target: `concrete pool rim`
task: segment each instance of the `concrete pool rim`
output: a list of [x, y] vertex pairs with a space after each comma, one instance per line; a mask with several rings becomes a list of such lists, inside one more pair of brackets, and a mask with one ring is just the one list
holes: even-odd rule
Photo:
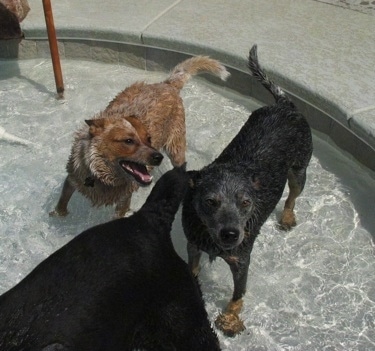
[[[199, 52], [199, 48], [191, 49], [191, 46], [180, 47], [180, 51], [110, 39], [111, 33], [100, 39], [91, 39], [93, 33], [80, 30], [80, 38], [75, 37], [73, 31], [66, 37], [62, 36], [58, 37], [59, 54], [62, 61], [62, 69], [64, 74], [63, 59], [74, 59], [95, 61], [113, 64], [122, 64], [150, 71], [167, 71], [174, 67], [178, 62]], [[375, 141], [370, 134], [352, 127], [346, 117], [346, 111], [332, 102], [320, 97], [312, 92], [306, 95], [301, 87], [287, 77], [282, 77], [276, 72], [269, 71], [270, 76], [285, 90], [292, 96], [293, 100], [308, 120], [312, 128], [324, 134], [326, 138], [331, 140], [342, 150], [354, 157], [359, 163], [375, 172]], [[263, 103], [272, 103], [272, 98], [259, 83], [252, 78], [247, 70], [237, 63], [241, 58], [217, 50], [217, 52], [210, 50], [209, 55], [224, 62], [232, 74], [226, 83], [206, 75], [206, 79], [225, 89], [230, 89], [247, 97], [251, 97]], [[48, 40], [44, 31], [31, 31], [22, 41], [16, 40], [6, 40], [0, 41], [0, 59], [28, 59], [43, 58], [50, 59], [50, 54]], [[242, 58], [243, 64], [247, 61]], [[209, 53], [205, 52], [201, 53], [205, 55]], [[225, 54], [225, 60], [221, 59]], [[111, 36], [117, 38], [116, 34]]]

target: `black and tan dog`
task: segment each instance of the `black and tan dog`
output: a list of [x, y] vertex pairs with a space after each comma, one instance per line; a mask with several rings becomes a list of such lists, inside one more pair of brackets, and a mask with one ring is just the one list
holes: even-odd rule
[[198, 282], [191, 273], [187, 265], [174, 250], [170, 235], [173, 220], [188, 186], [188, 177], [183, 166], [166, 172], [155, 185], [142, 208], [132, 216], [115, 220], [86, 230], [41, 263], [18, 284], [0, 297], [0, 351], [116, 351], [145, 350], [216, 351], [220, 350], [218, 339], [208, 319]]
[[162, 82], [150, 84], [143, 82], [135, 82], [118, 94], [108, 105], [106, 109], [92, 119], [87, 121], [76, 133], [67, 165], [67, 176], [65, 180], [61, 195], [55, 210], [49, 214], [53, 216], [66, 216], [68, 212], [68, 204], [73, 193], [77, 190], [92, 201], [93, 206], [116, 205], [116, 217], [123, 217], [130, 208], [132, 194], [141, 185], [145, 186], [151, 184], [152, 178], [149, 169], [160, 164], [164, 156], [157, 151], [164, 151], [170, 159], [173, 166], [180, 166], [185, 163], [186, 141], [185, 112], [183, 103], [180, 93], [185, 83], [194, 75], [205, 72], [218, 76], [224, 80], [228, 77], [229, 73], [223, 65], [218, 61], [205, 56], [196, 56], [183, 61], [174, 68], [167, 79]]
[[310, 128], [306, 120], [296, 109], [294, 105], [280, 88], [270, 81], [258, 64], [257, 49], [255, 45], [250, 51], [248, 66], [253, 74], [272, 94], [277, 102], [273, 105], [263, 107], [253, 112], [238, 134], [218, 157], [215, 161], [201, 170], [191, 172], [191, 187], [188, 191], [183, 204], [182, 220], [185, 233], [188, 240], [188, 254], [189, 264], [194, 274], [198, 274], [201, 251], [207, 252], [211, 260], [221, 256], [229, 265], [234, 278], [234, 290], [232, 299], [223, 314], [219, 316], [214, 324], [226, 334], [232, 336], [242, 331], [245, 327], [239, 317], [242, 306], [242, 298], [245, 293], [251, 252], [256, 238], [262, 226], [274, 209], [281, 197], [287, 181], [289, 186], [289, 194], [279, 223], [283, 229], [289, 229], [296, 224], [293, 210], [296, 199], [304, 188], [306, 172], [312, 153], [312, 140]]

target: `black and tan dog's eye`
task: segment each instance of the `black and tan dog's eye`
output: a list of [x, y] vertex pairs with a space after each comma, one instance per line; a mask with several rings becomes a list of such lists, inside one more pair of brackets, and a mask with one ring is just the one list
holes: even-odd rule
[[216, 200], [211, 198], [207, 198], [205, 201], [208, 206], [213, 207], [217, 207], [219, 204], [220, 203]]
[[134, 140], [129, 138], [130, 139], [126, 139], [124, 140], [125, 144], [129, 145], [133, 145], [134, 144]]
[[251, 205], [251, 201], [249, 200], [243, 200], [242, 203], [242, 207], [247, 207]]

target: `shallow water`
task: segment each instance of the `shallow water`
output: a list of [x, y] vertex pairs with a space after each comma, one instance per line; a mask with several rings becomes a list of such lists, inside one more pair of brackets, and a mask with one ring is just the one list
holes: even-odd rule
[[[375, 233], [375, 178], [373, 173], [363, 168], [328, 142], [323, 135], [314, 132], [314, 154], [308, 171], [306, 188], [296, 204], [297, 227], [286, 233], [277, 229], [276, 222], [282, 208], [281, 202], [263, 227], [253, 251], [243, 315], [247, 331], [234, 338], [227, 338], [218, 332], [223, 350], [241, 351], [302, 350], [349, 351], [375, 350], [375, 261], [372, 237]], [[57, 100], [50, 60], [0, 61], [0, 125], [8, 132], [32, 142], [28, 147], [0, 140], [0, 295], [19, 281], [41, 261], [84, 229], [111, 219], [113, 208], [92, 208], [87, 200], [76, 192], [69, 205], [70, 215], [63, 219], [49, 217], [48, 212], [53, 209], [59, 196], [74, 131], [83, 121], [101, 110], [119, 91], [136, 80], [155, 82], [165, 79], [166, 73], [147, 72], [124, 66], [68, 60], [62, 61], [65, 87], [65, 100]], [[181, 92], [185, 103], [188, 137], [188, 169], [197, 169], [212, 161], [237, 132], [247, 118], [251, 110], [259, 106], [257, 102], [221, 90], [197, 78], [193, 78]], [[209, 316], [213, 321], [232, 295], [232, 279], [228, 266], [220, 258], [211, 264], [204, 255], [200, 279]], [[177, 252], [186, 260], [185, 241], [178, 216], [174, 224], [173, 238]], [[132, 209], [139, 209], [149, 191], [143, 188], [133, 196]], [[156, 179], [171, 165], [165, 161], [156, 173]]]

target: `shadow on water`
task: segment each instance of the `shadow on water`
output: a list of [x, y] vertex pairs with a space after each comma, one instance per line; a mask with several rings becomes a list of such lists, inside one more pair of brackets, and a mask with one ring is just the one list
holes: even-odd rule
[[[8, 80], [12, 78], [17, 78], [28, 83], [41, 93], [46, 93], [52, 97], [56, 97], [56, 92], [52, 91], [49, 89], [43, 84], [41, 84], [34, 80], [28, 77], [23, 74], [22, 73], [18, 64], [18, 61], [14, 60], [11, 60], [2, 62], [3, 69], [2, 70], [0, 77], [0, 81], [3, 80]], [[51, 71], [51, 75], [53, 75], [53, 71]]]
[[[372, 239], [375, 244], [375, 209], [374, 205], [375, 193], [375, 174], [370, 170], [362, 166], [348, 154], [341, 150], [330, 141], [325, 141], [323, 134], [314, 131], [314, 154], [319, 160], [322, 167], [330, 173], [334, 174], [338, 179], [343, 188], [348, 194], [358, 214], [361, 224], [372, 236]], [[364, 172], [358, 172], [359, 169]]]

